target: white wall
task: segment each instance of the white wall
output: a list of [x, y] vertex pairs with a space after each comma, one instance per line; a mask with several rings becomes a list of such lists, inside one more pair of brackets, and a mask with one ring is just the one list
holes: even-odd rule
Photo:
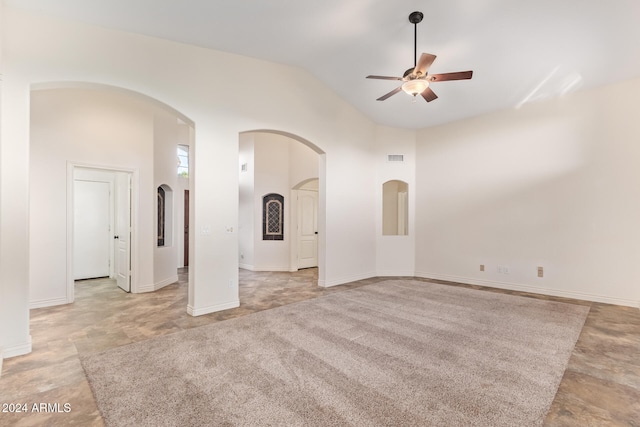
[[[375, 165], [376, 169], [376, 182], [373, 190], [376, 196], [375, 218], [376, 222], [376, 264], [378, 276], [413, 276], [415, 271], [415, 255], [416, 233], [415, 221], [416, 215], [416, 195], [420, 190], [416, 185], [416, 156], [415, 152], [416, 138], [416, 131], [379, 126], [376, 135]], [[382, 213], [383, 209], [383, 184], [390, 180], [399, 180], [407, 183], [409, 200], [408, 205], [408, 235], [401, 236], [395, 235], [383, 235]], [[388, 155], [399, 155], [404, 155], [404, 162], [387, 162]]]
[[[45, 300], [53, 302], [62, 298], [73, 298], [67, 294], [67, 266], [66, 235], [67, 201], [65, 196], [68, 164], [140, 171], [138, 187], [143, 196], [138, 206], [139, 218], [152, 218], [155, 211], [155, 205], [148, 202], [153, 184], [153, 115], [151, 110], [142, 103], [119, 93], [78, 89], [34, 90], [31, 97], [30, 198], [31, 215], [30, 224], [30, 291], [32, 303]], [[144, 286], [153, 283], [152, 239], [155, 234], [152, 221], [142, 221], [136, 231], [138, 249], [137, 258], [139, 262], [137, 283]]]
[[[31, 84], [43, 82], [91, 82], [115, 86], [141, 93], [173, 107], [195, 122], [194, 163], [195, 177], [189, 182], [194, 198], [192, 229], [194, 236], [189, 282], [190, 292], [188, 311], [195, 315], [237, 306], [238, 233], [226, 233], [230, 225], [237, 230], [238, 212], [238, 135], [245, 130], [268, 129], [290, 132], [316, 144], [326, 155], [321, 160], [320, 176], [326, 200], [321, 200], [321, 211], [327, 211], [320, 219], [321, 245], [328, 248], [320, 262], [326, 264], [319, 279], [322, 285], [333, 285], [375, 275], [375, 220], [368, 215], [375, 207], [374, 195], [356, 189], [371, 187], [375, 172], [371, 164], [371, 146], [376, 130], [371, 122], [309, 74], [299, 69], [148, 37], [34, 15], [3, 6], [3, 64], [1, 176], [3, 202], [0, 229], [2, 262], [13, 267], [2, 271], [3, 290], [11, 307], [12, 331], [0, 334], [5, 343], [17, 348], [28, 348], [28, 257], [29, 93]], [[234, 81], [250, 82], [239, 87], [228, 83]], [[261, 79], [252, 79], [256, 69], [260, 69]], [[344, 181], [354, 184], [345, 188]]]
[[[256, 209], [254, 201], [254, 174], [255, 168], [254, 145], [254, 139], [257, 133], [242, 133], [239, 137], [239, 164], [238, 169], [240, 172], [239, 181], [238, 243], [239, 247], [239, 267], [245, 269], [254, 270], [254, 213]], [[240, 171], [241, 168], [246, 163], [246, 171]]]
[[[28, 98], [20, 88], [20, 81], [24, 83], [22, 76], [14, 74], [11, 79], [18, 87], [7, 84], [7, 72], [5, 46], [7, 42], [5, 7], [0, 1], [0, 72], [3, 76], [0, 86], [0, 355], [5, 358], [29, 352], [31, 348], [31, 339], [29, 333], [29, 322], [28, 300], [29, 296], [28, 279], [29, 264], [28, 259], [28, 144], [24, 143], [28, 136]], [[20, 139], [23, 143], [13, 143]], [[16, 124], [12, 129], [11, 123]]]
[[[154, 239], [154, 278], [153, 287], [147, 290], [156, 290], [178, 280], [177, 270], [178, 264], [179, 248], [184, 246], [183, 230], [184, 220], [184, 179], [178, 179], [177, 172], [177, 144], [189, 145], [189, 135], [183, 122], [170, 112], [155, 110], [153, 123], [154, 183], [154, 188], [164, 185], [171, 189], [171, 204], [166, 203], [166, 226], [171, 228], [166, 228], [165, 246], [157, 247], [157, 239]], [[153, 217], [154, 230], [157, 230], [157, 215]], [[157, 198], [154, 192], [153, 203]]]
[[[418, 132], [417, 151], [418, 229], [416, 270], [420, 276], [454, 280], [636, 306], [640, 300], [640, 199], [638, 195], [640, 146], [640, 121], [637, 114], [637, 101], [640, 96], [640, 78], [629, 82], [576, 93], [559, 99], [526, 105], [519, 109], [503, 111]], [[537, 278], [537, 266], [544, 267], [544, 278]], [[508, 274], [498, 272], [498, 266], [508, 267]], [[486, 272], [479, 272], [480, 263], [486, 266]]]
[[[289, 179], [289, 165], [292, 160], [289, 153], [290, 139], [274, 134], [267, 134], [261, 133], [254, 136], [254, 163], [255, 167], [254, 184], [254, 270], [261, 271], [289, 271], [289, 245], [291, 240], [290, 217], [291, 200], [289, 196], [291, 187]], [[276, 193], [284, 196], [284, 240], [262, 240], [262, 197], [270, 193]]]

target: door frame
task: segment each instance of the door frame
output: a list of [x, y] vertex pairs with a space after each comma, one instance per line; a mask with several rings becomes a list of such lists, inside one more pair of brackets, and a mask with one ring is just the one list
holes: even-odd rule
[[189, 189], [184, 189], [183, 198], [183, 231], [182, 229], [183, 234], [182, 238], [184, 247], [183, 248], [183, 267], [189, 267], [189, 254], [190, 228], [189, 230], [190, 224], [189, 218], [190, 208], [190, 193]]
[[122, 172], [131, 174], [131, 244], [130, 249], [131, 263], [130, 267], [131, 271], [131, 292], [135, 294], [138, 290], [138, 259], [137, 255], [138, 229], [139, 171], [135, 169], [122, 168], [105, 165], [99, 165], [86, 163], [82, 163], [67, 161], [67, 188], [66, 188], [67, 200], [66, 221], [67, 219], [66, 236], [66, 278], [67, 282], [66, 297], [66, 303], [73, 303], [75, 299], [74, 274], [74, 174], [75, 168], [87, 169], [91, 169], [108, 172]]

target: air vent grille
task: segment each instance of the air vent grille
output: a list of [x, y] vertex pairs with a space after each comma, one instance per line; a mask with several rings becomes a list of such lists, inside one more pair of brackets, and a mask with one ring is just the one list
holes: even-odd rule
[[390, 162], [404, 162], [404, 155], [402, 154], [388, 154], [387, 157], [387, 161]]

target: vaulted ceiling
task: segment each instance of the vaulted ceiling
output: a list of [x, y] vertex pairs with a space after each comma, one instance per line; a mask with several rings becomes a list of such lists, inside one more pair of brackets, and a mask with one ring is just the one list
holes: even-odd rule
[[[40, 13], [126, 31], [148, 35], [295, 66], [308, 71], [363, 113], [378, 123], [395, 127], [422, 128], [502, 109], [518, 108], [526, 103], [566, 94], [578, 90], [640, 77], [640, 3], [636, 0], [540, 0], [533, 2], [518, 0], [450, 0], [438, 2], [410, 0], [325, 0], [321, 1], [261, 0], [3, 0], [7, 5]], [[418, 26], [417, 50], [437, 55], [430, 73], [473, 70], [473, 79], [431, 84], [439, 98], [429, 103], [400, 92], [383, 102], [375, 99], [398, 86], [398, 82], [364, 79], [369, 74], [399, 76], [414, 63], [414, 27], [407, 19], [412, 11], [424, 12], [424, 20]]]

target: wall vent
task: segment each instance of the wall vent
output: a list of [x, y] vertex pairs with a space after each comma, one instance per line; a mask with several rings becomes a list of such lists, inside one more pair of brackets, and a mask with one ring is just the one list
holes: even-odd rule
[[241, 172], [247, 172], [248, 170], [248, 165], [247, 163], [243, 163], [241, 166]]
[[403, 162], [404, 160], [404, 155], [400, 154], [388, 154], [387, 157], [387, 162]]

